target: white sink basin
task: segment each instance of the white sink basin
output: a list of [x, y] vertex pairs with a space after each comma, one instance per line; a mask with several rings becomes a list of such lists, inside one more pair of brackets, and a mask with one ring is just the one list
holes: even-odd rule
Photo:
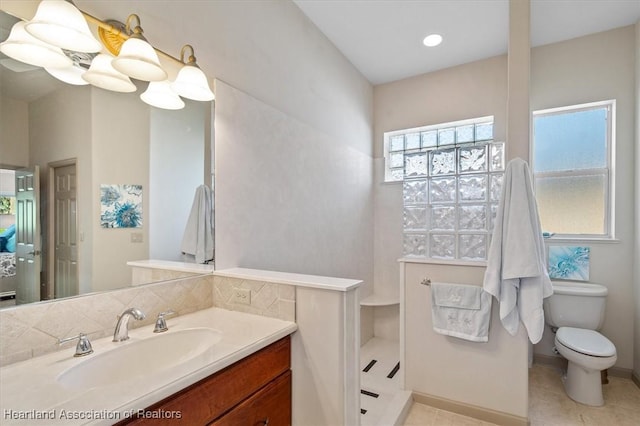
[[222, 335], [219, 331], [208, 328], [192, 328], [182, 330], [170, 331], [140, 340], [118, 343], [114, 343], [117, 347], [101, 354], [93, 354], [84, 359], [80, 363], [69, 368], [58, 375], [57, 382], [67, 388], [74, 389], [86, 389], [116, 384], [138, 379], [149, 374], [157, 374], [169, 368], [173, 368], [185, 364], [199, 356], [204, 354], [221, 340]]

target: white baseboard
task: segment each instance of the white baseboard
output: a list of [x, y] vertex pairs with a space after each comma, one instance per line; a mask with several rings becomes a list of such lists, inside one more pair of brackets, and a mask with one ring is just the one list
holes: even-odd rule
[[488, 422], [506, 426], [528, 426], [529, 422], [527, 418], [476, 406], [439, 397], [429, 395], [417, 392], [413, 392], [413, 401], [433, 407]]

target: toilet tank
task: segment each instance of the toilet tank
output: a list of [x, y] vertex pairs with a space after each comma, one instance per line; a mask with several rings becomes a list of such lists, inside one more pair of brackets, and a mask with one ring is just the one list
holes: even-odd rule
[[594, 330], [599, 330], [602, 326], [604, 318], [606, 299], [608, 292], [606, 287], [599, 284], [564, 281], [552, 281], [554, 294], [548, 298], [544, 299], [544, 309], [545, 319], [548, 324], [553, 327], [573, 327]]

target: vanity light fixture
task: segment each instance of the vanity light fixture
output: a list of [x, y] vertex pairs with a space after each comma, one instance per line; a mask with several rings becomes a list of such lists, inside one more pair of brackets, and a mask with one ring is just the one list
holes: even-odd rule
[[[118, 55], [112, 62], [113, 67], [118, 71], [130, 77], [145, 81], [162, 81], [167, 79], [167, 73], [160, 65], [158, 56], [155, 50], [147, 41], [144, 37], [142, 28], [140, 26], [140, 20], [137, 15], [131, 14], [127, 19], [125, 30], [126, 35], [129, 37], [122, 46]], [[134, 19], [136, 23], [132, 31], [131, 24]]]
[[[193, 47], [188, 44], [181, 48], [180, 60], [184, 65], [180, 70], [176, 79], [171, 86], [180, 96], [197, 101], [212, 101], [215, 97], [208, 84], [207, 77], [197, 65]], [[191, 53], [188, 58], [186, 63], [184, 59], [186, 49], [190, 49]]]
[[83, 15], [74, 5], [71, 1], [59, 0], [42, 0], [38, 7], [35, 15], [31, 21], [27, 22], [25, 30], [35, 37], [47, 43], [51, 44], [60, 48], [80, 52], [95, 53], [101, 51], [102, 46], [98, 40], [93, 36]]
[[168, 80], [156, 82], [150, 82], [146, 91], [140, 95], [141, 100], [150, 105], [162, 109], [177, 110], [185, 107], [185, 103], [173, 90]]
[[423, 44], [428, 47], [434, 47], [439, 45], [443, 41], [443, 37], [439, 34], [431, 34], [427, 36], [423, 39]]
[[67, 67], [72, 65], [71, 59], [67, 57], [59, 47], [53, 46], [38, 39], [29, 34], [25, 28], [26, 23], [23, 20], [14, 24], [6, 41], [0, 43], [0, 51], [11, 58], [27, 64], [42, 67]]
[[101, 53], [94, 58], [89, 69], [81, 77], [94, 86], [107, 90], [126, 93], [136, 91], [136, 87], [127, 76], [116, 70], [112, 65], [113, 57], [107, 54]]
[[[137, 88], [130, 78], [162, 84], [150, 84], [141, 97], [144, 102], [160, 108], [179, 109], [184, 107], [184, 102], [179, 96], [198, 101], [212, 101], [215, 97], [209, 86], [208, 78], [197, 65], [193, 47], [188, 44], [182, 47], [180, 59], [155, 48], [144, 38], [138, 14], [129, 15], [125, 24], [114, 20], [103, 21], [77, 9], [71, 0], [42, 0], [32, 21], [21, 21], [15, 24], [8, 39], [0, 44], [0, 51], [17, 62], [45, 68], [48, 73], [66, 83], [74, 85], [92, 84], [103, 89], [120, 92], [135, 92]], [[161, 66], [158, 53], [181, 66], [173, 84], [167, 80], [168, 74]], [[89, 23], [97, 26], [101, 42], [94, 38], [89, 28]], [[103, 48], [113, 54], [101, 53], [95, 56], [96, 52], [104, 52]]]

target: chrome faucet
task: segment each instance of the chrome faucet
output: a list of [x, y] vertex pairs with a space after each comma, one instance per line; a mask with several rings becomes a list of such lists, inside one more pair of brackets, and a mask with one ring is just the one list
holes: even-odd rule
[[113, 342], [120, 342], [129, 339], [128, 332], [128, 326], [129, 318], [132, 317], [137, 320], [141, 320], [145, 319], [145, 314], [140, 310], [136, 308], [129, 308], [122, 313], [119, 318], [115, 329], [113, 338]]

